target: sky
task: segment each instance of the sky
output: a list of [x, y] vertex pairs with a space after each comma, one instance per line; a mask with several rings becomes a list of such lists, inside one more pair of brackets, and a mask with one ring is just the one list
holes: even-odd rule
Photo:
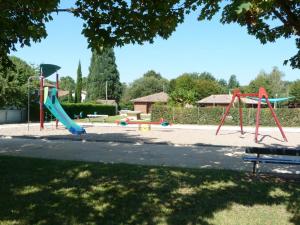
[[[236, 24], [223, 25], [219, 22], [219, 18], [215, 18], [211, 21], [197, 21], [195, 14], [188, 16], [183, 24], [180, 24], [170, 38], [166, 40], [160, 38], [156, 38], [154, 44], [145, 43], [144, 45], [127, 45], [121, 48], [115, 48], [116, 62], [120, 75], [121, 82], [129, 83], [140, 77], [149, 70], [154, 70], [167, 79], [173, 79], [186, 72], [209, 72], [218, 79], [223, 79], [228, 80], [231, 74], [235, 74], [242, 85], [245, 85], [255, 78], [260, 71], [270, 72], [274, 66], [278, 67], [285, 75], [284, 80], [292, 81], [300, 78], [300, 70], [294, 70], [289, 66], [283, 66], [283, 61], [295, 55], [297, 51], [294, 39], [280, 39], [273, 43], [262, 45], [255, 37], [248, 35], [246, 29]], [[31, 47], [18, 48], [17, 52], [11, 53], [31, 64], [38, 65], [42, 63], [46, 63], [59, 65], [61, 68], [59, 72], [60, 76], [71, 76], [75, 79], [79, 59], [82, 67], [83, 76], [87, 76], [91, 57], [91, 51], [88, 47], [87, 41], [81, 33], [83, 21], [67, 13], [53, 14], [54, 20], [46, 24], [48, 35], [41, 43], [32, 43]], [[66, 1], [62, 1], [62, 7], [66, 5]]]

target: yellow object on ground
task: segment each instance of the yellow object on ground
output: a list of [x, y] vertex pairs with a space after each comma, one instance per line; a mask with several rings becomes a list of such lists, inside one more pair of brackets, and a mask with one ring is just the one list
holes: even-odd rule
[[142, 131], [150, 131], [151, 129], [151, 124], [139, 124], [139, 130]]

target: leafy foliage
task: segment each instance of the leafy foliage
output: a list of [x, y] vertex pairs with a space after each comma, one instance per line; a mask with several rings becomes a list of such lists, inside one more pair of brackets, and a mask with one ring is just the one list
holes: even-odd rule
[[[173, 123], [186, 124], [218, 125], [224, 112], [224, 107], [205, 108], [207, 107], [199, 108], [191, 108], [175, 107], [163, 105], [156, 104], [152, 107], [151, 120], [156, 121], [163, 118]], [[296, 127], [300, 126], [300, 109], [281, 108], [277, 108], [276, 111], [277, 116], [282, 126]], [[243, 124], [251, 126], [255, 125], [256, 108], [243, 108]], [[267, 108], [263, 108], [261, 111], [261, 117], [260, 124], [263, 126], [276, 126], [271, 114], [270, 110]], [[225, 124], [230, 125], [239, 125], [239, 108], [231, 108], [229, 115], [225, 121]]]
[[61, 89], [69, 92], [67, 98], [67, 100], [65, 97], [61, 97], [61, 101], [66, 101], [66, 100], [71, 103], [72, 101], [73, 103], [73, 97], [72, 95], [75, 90], [75, 82], [73, 78], [69, 76], [65, 76], [67, 77], [61, 77], [59, 83], [60, 90]]
[[73, 118], [75, 114], [78, 115], [82, 112], [84, 118], [88, 114], [92, 114], [96, 113], [100, 115], [115, 115], [116, 111], [115, 106], [110, 105], [106, 105], [87, 103], [63, 103], [62, 106], [68, 115], [72, 118]]
[[290, 85], [290, 91], [289, 93], [290, 95], [296, 97], [291, 101], [297, 105], [300, 105], [300, 81], [299, 79], [295, 81]]
[[113, 99], [119, 102], [122, 92], [122, 87], [120, 81], [119, 73], [115, 61], [115, 57], [114, 52], [112, 48], [107, 48], [103, 50], [101, 54], [97, 54], [96, 52], [93, 52], [89, 69], [88, 82], [87, 96], [88, 100], [106, 99], [106, 81], [107, 83], [107, 95], [108, 99]]
[[83, 91], [87, 91], [88, 82], [88, 78], [86, 77], [82, 77], [82, 89]]
[[232, 89], [240, 87], [239, 81], [237, 79], [236, 75], [231, 75], [228, 81], [228, 89]]
[[195, 102], [199, 100], [212, 94], [216, 94], [223, 93], [224, 90], [212, 74], [206, 72], [204, 73], [185, 73], [170, 82], [170, 100], [172, 104], [178, 104], [182, 106], [189, 104], [195, 104]]
[[16, 46], [18, 43], [21, 47], [25, 46], [30, 46], [30, 41], [39, 42], [47, 36], [45, 22], [52, 20], [52, 16], [50, 14], [57, 6], [60, 0], [42, 1], [36, 1], [23, 0], [7, 1], [0, 1], [0, 19], [1, 17], [0, 24], [1, 29], [0, 38], [0, 60], [1, 66], [5, 68], [12, 65], [12, 62], [7, 55], [12, 51], [16, 51]]
[[127, 87], [124, 95], [124, 99], [129, 100], [140, 97], [165, 91], [168, 89], [169, 84], [168, 80], [164, 78], [158, 73], [152, 70], [151, 70], [147, 72], [141, 78], [134, 80], [132, 84], [131, 84]]
[[16, 57], [10, 57], [11, 62], [13, 63], [14, 67], [5, 70], [1, 70], [0, 75], [0, 108], [9, 107], [14, 107], [21, 108], [27, 106], [27, 94], [28, 90], [27, 83], [29, 77], [37, 75], [37, 70], [22, 60]]
[[77, 79], [75, 93], [75, 103], [80, 103], [81, 101], [82, 84], [82, 79], [81, 64], [79, 60], [79, 62], [77, 72]]
[[60, 89], [65, 90], [75, 90], [75, 82], [73, 78], [69, 76], [65, 76], [67, 77], [60, 77], [59, 85]]
[[274, 67], [272, 71], [269, 74], [263, 71], [259, 73], [255, 79], [251, 81], [246, 89], [247, 92], [255, 93], [258, 92], [259, 87], [264, 87], [268, 93], [269, 97], [275, 98], [276, 97], [280, 97], [287, 96], [287, 89], [285, 84], [283, 80], [282, 79], [285, 75], [275, 67]]
[[199, 20], [211, 19], [221, 11], [221, 23], [236, 23], [247, 28], [249, 34], [253, 35], [263, 43], [273, 42], [280, 38], [295, 38], [296, 44], [298, 51], [295, 55], [288, 60], [293, 68], [300, 68], [300, 4], [298, 0], [281, 1], [277, 0], [267, 0], [263, 1], [253, 0], [228, 0], [230, 1], [218, 0], [214, 1], [210, 0], [167, 0], [161, 1], [145, 0], [141, 1], [113, 0], [100, 1], [92, 0], [76, 0], [73, 8], [59, 9], [59, 0], [46, 1], [30, 0], [20, 0], [0, 2], [1, 32], [0, 59], [2, 66], [7, 67], [10, 61], [7, 56], [10, 52], [16, 50], [16, 44], [24, 45], [30, 46], [31, 42], [39, 42], [48, 35], [45, 28], [45, 23], [52, 20], [51, 12], [67, 12], [82, 19], [84, 23], [82, 32], [87, 39], [90, 47], [98, 52], [102, 51], [104, 47], [122, 46], [130, 43], [134, 44], [136, 43], [141, 44], [146, 41], [153, 42], [155, 37], [159, 36], [165, 39], [169, 37], [175, 30], [178, 24], [184, 21], [185, 14], [189, 14], [192, 10], [199, 12]]

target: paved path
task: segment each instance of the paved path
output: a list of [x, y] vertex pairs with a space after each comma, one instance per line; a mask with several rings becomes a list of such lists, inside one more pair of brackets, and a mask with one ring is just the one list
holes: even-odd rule
[[[245, 150], [241, 147], [200, 146], [188, 146], [168, 144], [159, 144], [155, 143], [149, 144], [110, 142], [95, 142], [73, 141], [48, 140], [13, 138], [8, 139], [2, 138], [0, 142], [0, 155], [7, 155], [31, 157], [66, 160], [72, 160], [111, 163], [124, 163], [148, 165], [157, 165], [183, 167], [200, 168], [215, 168], [251, 171], [252, 164], [244, 163], [241, 158]], [[300, 174], [300, 167], [294, 166], [266, 165], [262, 167], [262, 171], [269, 172], [283, 172]]]

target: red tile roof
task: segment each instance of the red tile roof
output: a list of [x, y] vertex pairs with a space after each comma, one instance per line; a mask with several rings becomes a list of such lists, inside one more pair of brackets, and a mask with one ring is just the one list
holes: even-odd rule
[[161, 93], [156, 93], [151, 95], [145, 96], [131, 100], [133, 102], [167, 102], [169, 97], [167, 93], [163, 92], [159, 92]]

